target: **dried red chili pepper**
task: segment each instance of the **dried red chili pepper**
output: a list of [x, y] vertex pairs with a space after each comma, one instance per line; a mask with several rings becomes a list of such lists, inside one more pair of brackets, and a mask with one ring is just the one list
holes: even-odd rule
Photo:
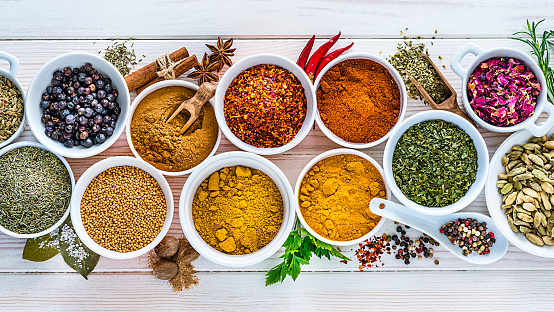
[[339, 56], [344, 52], [352, 47], [354, 43], [352, 43], [346, 47], [339, 49], [336, 50], [328, 54], [320, 63], [314, 76], [314, 80], [318, 76], [321, 71], [326, 65]]
[[299, 56], [299, 57], [297, 61], [297, 65], [299, 65], [303, 70], [306, 68], [306, 64], [314, 43], [315, 41], [315, 35], [313, 35], [304, 48]]
[[340, 31], [336, 36], [332, 37], [329, 41], [322, 45], [312, 56], [309, 60], [306, 66], [305, 71], [313, 82], [315, 71], [317, 67], [331, 47], [336, 43], [342, 33]]

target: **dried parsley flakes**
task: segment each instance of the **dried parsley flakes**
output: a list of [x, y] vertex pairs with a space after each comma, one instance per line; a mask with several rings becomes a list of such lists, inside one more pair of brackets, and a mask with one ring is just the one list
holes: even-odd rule
[[397, 142], [393, 156], [392, 169], [396, 184], [407, 198], [421, 205], [428, 207], [442, 207], [452, 204], [465, 195], [475, 180], [478, 168], [476, 149], [470, 136], [457, 126], [449, 122], [441, 120], [431, 120], [415, 124], [406, 131]]

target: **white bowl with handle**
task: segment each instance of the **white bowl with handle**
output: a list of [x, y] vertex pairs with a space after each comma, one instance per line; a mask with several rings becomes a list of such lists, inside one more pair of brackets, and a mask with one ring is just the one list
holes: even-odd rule
[[11, 143], [20, 136], [24, 129], [25, 121], [25, 112], [26, 114], [25, 103], [26, 97], [22, 86], [17, 79], [17, 75], [19, 68], [19, 60], [14, 56], [5, 52], [0, 52], [0, 60], [6, 60], [10, 66], [8, 70], [0, 69], [0, 76], [6, 77], [8, 79], [16, 86], [19, 91], [23, 101], [24, 109], [24, 113], [20, 124], [17, 129], [9, 138], [2, 142], [0, 142], [0, 148], [6, 146]]

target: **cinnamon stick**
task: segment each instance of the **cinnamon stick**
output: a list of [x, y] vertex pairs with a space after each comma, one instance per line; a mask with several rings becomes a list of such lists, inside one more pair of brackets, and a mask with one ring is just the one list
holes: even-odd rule
[[[158, 65], [156, 61], [155, 61], [128, 75], [125, 79], [126, 83], [130, 92], [154, 79], [157, 77]], [[168, 55], [175, 62], [189, 56], [188, 50], [184, 47]]]
[[[195, 66], [199, 64], [195, 54], [192, 55], [185, 59], [175, 67], [175, 76], [178, 77]], [[136, 89], [137, 96], [139, 94], [145, 89], [151, 85], [158, 82], [165, 80], [164, 78], [158, 77], [154, 79]]]

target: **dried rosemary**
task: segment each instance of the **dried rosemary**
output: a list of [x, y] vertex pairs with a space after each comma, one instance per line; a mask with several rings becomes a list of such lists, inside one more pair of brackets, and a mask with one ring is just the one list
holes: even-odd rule
[[142, 59], [136, 60], [135, 50], [133, 49], [134, 43], [131, 43], [130, 48], [125, 45], [132, 39], [121, 42], [123, 43], [116, 42], [112, 45], [106, 48], [103, 58], [113, 64], [124, 77], [128, 75], [135, 65], [142, 61]]
[[0, 76], [0, 143], [1, 143], [8, 139], [16, 132], [20, 125], [23, 117], [24, 108], [23, 107], [23, 98], [17, 86], [10, 81], [7, 77]]
[[28, 146], [24, 146], [9, 151], [0, 157], [0, 190], [0, 224], [4, 227], [13, 232], [24, 234], [38, 233], [51, 227], [62, 218], [69, 205], [72, 191], [70, 176], [66, 168], [59, 158], [50, 152], [40, 148]]

